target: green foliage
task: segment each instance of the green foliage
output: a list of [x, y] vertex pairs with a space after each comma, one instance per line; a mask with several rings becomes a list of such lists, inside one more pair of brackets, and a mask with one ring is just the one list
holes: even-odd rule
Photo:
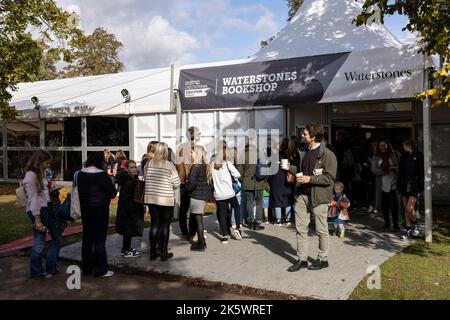
[[[59, 8], [54, 0], [1, 0], [0, 5], [0, 119], [10, 121], [20, 114], [14, 107], [8, 104], [12, 97], [11, 92], [16, 90], [18, 82], [44, 79], [48, 76], [41, 69], [42, 61], [51, 60], [61, 55], [65, 61], [70, 61], [71, 56], [69, 43], [83, 34], [73, 23], [73, 15]], [[46, 49], [49, 44], [56, 44], [56, 48], [52, 49]], [[33, 39], [32, 33], [39, 34], [40, 39]]]
[[358, 26], [367, 23], [374, 13], [373, 6], [378, 6], [380, 9], [380, 20], [383, 24], [385, 15], [389, 15], [398, 14], [407, 16], [409, 21], [403, 30], [407, 30], [411, 32], [417, 32], [420, 37], [418, 41], [423, 47], [422, 51], [428, 55], [440, 55], [443, 61], [443, 68], [433, 73], [435, 80], [434, 87], [417, 95], [418, 99], [423, 99], [427, 97], [431, 97], [433, 102], [431, 106], [450, 106], [450, 4], [449, 0], [422, 0], [400, 1], [376, 0], [364, 0], [363, 11], [354, 19], [354, 23]]
[[65, 68], [61, 75], [63, 77], [89, 76], [121, 72], [124, 67], [123, 63], [119, 60], [118, 53], [123, 44], [117, 40], [114, 34], [110, 34], [101, 27], [95, 29], [92, 35], [80, 37], [71, 42], [75, 49], [73, 62]]
[[290, 21], [303, 3], [305, 1], [303, 0], [286, 0], [289, 8], [288, 17], [288, 21]]

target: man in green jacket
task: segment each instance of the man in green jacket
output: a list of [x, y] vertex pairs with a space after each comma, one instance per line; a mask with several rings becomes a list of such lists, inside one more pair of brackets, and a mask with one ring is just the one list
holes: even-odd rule
[[[323, 141], [324, 131], [322, 126], [318, 124], [307, 124], [304, 131], [303, 137], [308, 145], [306, 150], [300, 152], [300, 162], [297, 167], [291, 166], [290, 171], [296, 175], [297, 181], [295, 211], [295, 217], [298, 261], [293, 264], [287, 271], [294, 272], [306, 267], [311, 270], [319, 270], [328, 267], [329, 235], [327, 219], [328, 209], [332, 199], [333, 194], [333, 190], [337, 169], [337, 161], [334, 153], [327, 148], [325, 142]], [[310, 222], [310, 213], [314, 214], [316, 231], [319, 237], [319, 247], [318, 258], [316, 262], [308, 267], [308, 226]]]

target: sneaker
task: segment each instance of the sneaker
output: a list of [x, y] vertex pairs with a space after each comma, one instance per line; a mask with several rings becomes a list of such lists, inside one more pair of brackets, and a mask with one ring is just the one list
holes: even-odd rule
[[228, 242], [228, 237], [222, 237], [221, 240], [222, 244], [227, 244]]
[[282, 220], [277, 220], [275, 224], [277, 226], [282, 226], [281, 221]]
[[240, 231], [239, 229], [235, 229], [233, 232], [236, 239], [237, 240], [242, 240], [242, 236]]
[[197, 242], [192, 245], [190, 250], [193, 251], [205, 251], [207, 246], [206, 243], [201, 243]]
[[412, 228], [412, 236], [415, 236], [416, 237], [420, 235], [420, 230], [419, 232], [418, 225], [416, 224], [414, 224]]
[[107, 274], [106, 272], [103, 276], [102, 274], [102, 277], [111, 277], [115, 274], [114, 273], [113, 271], [109, 271], [108, 269]]
[[341, 231], [340, 229], [339, 236], [340, 239], [344, 239], [345, 237], [345, 231], [343, 228]]
[[233, 224], [232, 227], [232, 229], [236, 229], [236, 224]]
[[412, 233], [412, 230], [410, 229], [406, 229], [406, 231], [401, 235], [401, 239], [406, 240], [410, 238]]
[[131, 251], [133, 255], [133, 257], [138, 257], [142, 255], [142, 252], [139, 251], [135, 249], [131, 249]]
[[291, 222], [289, 221], [287, 221], [285, 225], [287, 226], [291, 226]]

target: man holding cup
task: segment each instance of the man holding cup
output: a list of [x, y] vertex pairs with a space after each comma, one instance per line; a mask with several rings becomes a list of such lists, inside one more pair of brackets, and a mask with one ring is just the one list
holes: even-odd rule
[[[328, 267], [329, 236], [327, 218], [328, 207], [332, 199], [334, 182], [336, 177], [337, 167], [337, 161], [334, 153], [327, 148], [323, 140], [324, 132], [323, 127], [318, 124], [307, 124], [302, 135], [309, 148], [300, 152], [300, 162], [297, 167], [289, 166], [289, 172], [296, 174], [297, 186], [296, 190], [295, 217], [298, 261], [286, 270], [293, 273], [305, 267], [311, 270], [319, 270]], [[315, 219], [316, 232], [319, 237], [319, 249], [317, 261], [308, 267], [308, 228], [310, 221], [311, 212]]]

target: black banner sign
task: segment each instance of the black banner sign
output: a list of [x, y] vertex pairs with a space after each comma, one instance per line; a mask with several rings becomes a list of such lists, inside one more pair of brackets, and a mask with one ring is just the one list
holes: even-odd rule
[[182, 110], [190, 110], [220, 108], [229, 108], [274, 105], [286, 105], [296, 103], [319, 102], [336, 74], [347, 58], [350, 53], [343, 53], [297, 58], [258, 62], [254, 62], [241, 64], [181, 70], [179, 84], [181, 106]]

